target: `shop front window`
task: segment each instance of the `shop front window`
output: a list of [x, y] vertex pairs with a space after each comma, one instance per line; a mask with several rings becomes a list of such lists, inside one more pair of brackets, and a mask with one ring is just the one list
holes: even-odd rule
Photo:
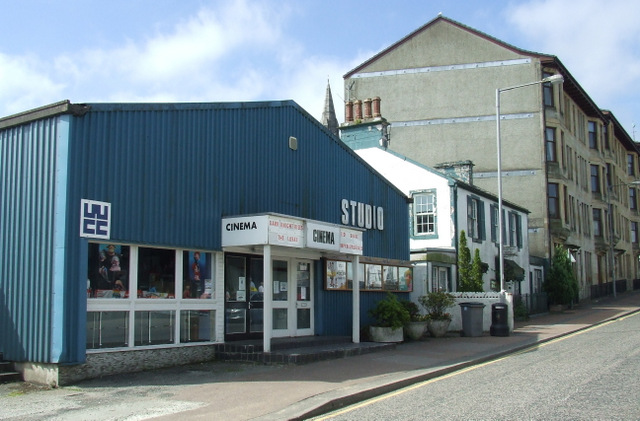
[[125, 311], [98, 311], [87, 313], [86, 336], [86, 349], [96, 349], [122, 347], [128, 346], [128, 330], [129, 312]]
[[135, 314], [135, 345], [139, 346], [163, 344], [170, 344], [174, 342], [174, 311], [137, 311]]
[[87, 298], [129, 298], [129, 265], [130, 247], [112, 244], [97, 244], [91, 243], [89, 246], [89, 256], [87, 280]]
[[86, 350], [97, 350], [109, 348], [132, 348], [140, 346], [169, 345], [192, 342], [214, 342], [220, 340], [219, 334], [216, 330], [216, 308], [220, 305], [217, 301], [214, 275], [219, 254], [199, 250], [165, 249], [106, 243], [88, 243]]
[[138, 277], [138, 298], [175, 298], [175, 250], [165, 249], [147, 248], [139, 247]]
[[[389, 265], [383, 265], [372, 263], [359, 263], [358, 278], [359, 289], [365, 291], [374, 291], [379, 290], [408, 292], [413, 290], [413, 269], [407, 266]], [[353, 287], [354, 277], [353, 264], [349, 262], [327, 259], [325, 266], [325, 289], [330, 290], [351, 290]]]
[[211, 254], [198, 251], [185, 251], [183, 254], [183, 289], [182, 298], [187, 299], [210, 299], [213, 297], [214, 287], [211, 276]]
[[184, 343], [189, 342], [203, 342], [215, 340], [215, 311], [201, 310], [188, 310], [180, 312], [180, 322], [181, 326], [180, 335], [180, 342]]

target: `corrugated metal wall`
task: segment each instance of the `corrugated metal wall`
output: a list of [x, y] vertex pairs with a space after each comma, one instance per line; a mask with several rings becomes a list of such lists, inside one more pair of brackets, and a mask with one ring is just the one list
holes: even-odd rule
[[54, 312], [54, 294], [56, 271], [60, 269], [54, 266], [55, 248], [54, 228], [56, 204], [55, 200], [57, 139], [59, 119], [46, 119], [0, 132], [0, 195], [2, 203], [0, 222], [0, 349], [7, 359], [17, 361], [51, 361], [55, 358], [50, 351], [54, 342], [51, 329]]
[[[191, 104], [94, 104], [86, 115], [76, 118], [72, 131], [71, 162], [75, 163], [72, 170], [74, 203], [83, 198], [111, 202], [113, 215], [112, 240], [220, 250], [220, 217], [233, 215], [274, 212], [340, 224], [340, 200], [344, 198], [385, 207], [387, 230], [367, 232], [365, 239], [365, 253], [374, 256], [408, 258], [408, 241], [398, 241], [393, 230], [400, 223], [406, 227], [406, 204], [402, 195], [384, 183], [349, 150], [334, 138], [314, 119], [291, 101], [267, 103]], [[289, 136], [298, 138], [298, 151], [288, 148]], [[396, 217], [398, 209], [403, 211], [401, 219]]]
[[[220, 218], [233, 215], [273, 212], [340, 224], [340, 203], [343, 198], [385, 208], [385, 227], [384, 231], [368, 230], [364, 235], [364, 255], [409, 260], [407, 203], [404, 195], [385, 182], [349, 149], [292, 101], [263, 103], [181, 104], [92, 104], [90, 113], [76, 119], [73, 129], [72, 162], [76, 163], [71, 178], [79, 181], [74, 188], [75, 203], [81, 198], [111, 202], [113, 216], [112, 239], [116, 241], [194, 248], [220, 249]], [[316, 324], [319, 333], [334, 333], [350, 317], [350, 295], [324, 291], [320, 288], [317, 295]], [[367, 310], [379, 297], [374, 293], [362, 293], [363, 321], [368, 319]], [[298, 150], [289, 149], [289, 136], [298, 138]], [[347, 309], [345, 315], [335, 309]]]
[[[233, 215], [273, 212], [340, 224], [342, 198], [385, 207], [385, 230], [368, 230], [364, 235], [364, 255], [407, 260], [409, 256], [407, 198], [380, 178], [353, 153], [293, 101], [276, 102], [210, 104], [90, 104], [90, 110], [82, 116], [67, 115], [38, 121], [0, 131], [0, 185], [2, 192], [0, 263], [0, 349], [8, 359], [44, 362], [82, 362], [84, 358], [86, 307], [87, 240], [79, 237], [80, 198], [110, 202], [112, 213], [111, 239], [115, 242], [220, 250], [220, 218]], [[344, 323], [343, 315], [329, 309], [343, 308], [341, 295], [318, 291], [317, 325]], [[298, 138], [298, 150], [289, 149], [289, 136]], [[363, 294], [363, 314], [370, 298]]]

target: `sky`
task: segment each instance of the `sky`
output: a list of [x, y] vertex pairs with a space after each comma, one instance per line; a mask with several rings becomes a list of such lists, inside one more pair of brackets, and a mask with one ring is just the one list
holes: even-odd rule
[[109, 102], [225, 102], [293, 99], [317, 119], [321, 120], [327, 83], [331, 85], [338, 121], [343, 123], [343, 75], [377, 53], [437, 17], [438, 13], [520, 48], [558, 57], [599, 108], [610, 110], [631, 136], [640, 140], [640, 2], [633, 0], [411, 0], [117, 0], [0, 0], [5, 7], [0, 15], [0, 116], [6, 116], [66, 99], [74, 103]]

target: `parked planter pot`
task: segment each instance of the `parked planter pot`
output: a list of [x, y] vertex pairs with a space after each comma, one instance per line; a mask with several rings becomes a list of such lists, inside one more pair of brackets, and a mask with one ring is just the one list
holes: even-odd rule
[[404, 331], [406, 336], [412, 340], [419, 340], [424, 334], [427, 328], [428, 321], [411, 321], [404, 327]]
[[451, 321], [447, 319], [441, 320], [429, 320], [427, 327], [427, 329], [432, 337], [442, 337], [446, 335]]
[[397, 343], [402, 342], [404, 338], [403, 333], [403, 329], [401, 328], [382, 327], [376, 326], [370, 326], [369, 330], [372, 341], [377, 342], [393, 342]]

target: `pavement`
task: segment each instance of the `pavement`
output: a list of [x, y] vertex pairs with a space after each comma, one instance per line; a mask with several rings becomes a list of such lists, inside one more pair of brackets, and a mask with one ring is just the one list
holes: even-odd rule
[[44, 418], [66, 420], [92, 419], [97, 420], [142, 419], [167, 420], [181, 419], [194, 420], [224, 419], [253, 420], [291, 420], [308, 419], [351, 404], [458, 370], [518, 352], [640, 311], [640, 291], [629, 291], [616, 296], [581, 303], [573, 308], [560, 312], [548, 313], [515, 323], [514, 331], [507, 337], [491, 336], [487, 333], [479, 337], [465, 337], [453, 332], [443, 338], [426, 337], [419, 341], [405, 342], [390, 350], [350, 357], [298, 365], [273, 366], [230, 362], [213, 362], [90, 380], [77, 385], [46, 390], [25, 384], [0, 385], [0, 419], [36, 420]]

